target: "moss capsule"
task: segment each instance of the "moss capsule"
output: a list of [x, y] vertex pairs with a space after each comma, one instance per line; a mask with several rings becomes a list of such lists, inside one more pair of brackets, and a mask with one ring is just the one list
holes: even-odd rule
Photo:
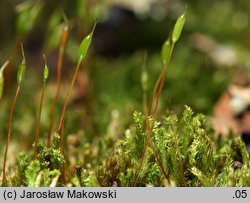
[[161, 57], [162, 63], [163, 65], [167, 65], [169, 63], [171, 56], [172, 48], [172, 44], [170, 40], [171, 39], [167, 39], [163, 44], [162, 46], [161, 53]]
[[43, 55], [45, 65], [44, 63], [44, 66], [43, 79], [44, 84], [47, 80], [49, 75], [49, 70], [47, 64], [45, 55]]
[[93, 34], [96, 24], [96, 22], [90, 34], [85, 37], [82, 41], [79, 48], [78, 53], [78, 61], [80, 62], [85, 58], [89, 47], [91, 43]]
[[23, 58], [21, 64], [19, 66], [17, 76], [17, 84], [20, 85], [21, 85], [22, 82], [25, 76], [26, 70], [26, 62], [24, 52], [22, 42], [21, 45], [21, 49]]
[[143, 91], [146, 92], [148, 88], [149, 78], [148, 79], [148, 74], [146, 70], [143, 70], [141, 77], [141, 83]]
[[172, 36], [172, 42], [175, 43], [177, 42], [180, 36], [184, 26], [186, 18], [187, 8], [186, 6], [184, 13], [183, 11], [183, 13], [177, 20], [174, 26]]

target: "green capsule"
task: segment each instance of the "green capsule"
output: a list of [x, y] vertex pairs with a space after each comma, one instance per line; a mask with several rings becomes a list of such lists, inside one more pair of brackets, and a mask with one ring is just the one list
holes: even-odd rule
[[8, 65], [9, 61], [6, 61], [2, 66], [0, 69], [0, 100], [2, 98], [4, 85], [4, 77], [3, 72], [7, 65]]
[[85, 37], [82, 41], [79, 48], [78, 53], [78, 62], [80, 62], [85, 58], [89, 47], [91, 43], [93, 34], [96, 24], [96, 22], [90, 34]]
[[167, 65], [169, 64], [172, 52], [172, 44], [170, 39], [169, 38], [163, 43], [161, 51], [161, 57], [162, 63], [163, 65]]
[[149, 80], [147, 71], [144, 69], [142, 72], [141, 79], [141, 83], [143, 91], [146, 92], [148, 88], [148, 86]]
[[187, 10], [187, 5], [185, 9], [185, 10], [182, 15], [178, 18], [174, 26], [173, 32], [172, 35], [172, 42], [175, 43], [177, 42], [180, 36], [184, 26], [186, 18]]
[[24, 52], [22, 42], [21, 45], [21, 49], [23, 58], [21, 64], [19, 66], [17, 76], [17, 84], [20, 85], [21, 85], [22, 82], [25, 76], [26, 70], [26, 62]]
[[44, 61], [45, 62], [44, 67], [43, 78], [44, 84], [47, 80], [49, 75], [49, 70], [47, 64], [45, 55], [43, 55]]
[[143, 62], [142, 70], [141, 79], [141, 85], [143, 92], [146, 92], [148, 88], [149, 80], [148, 72], [147, 71], [146, 66], [147, 56], [147, 52], [144, 53]]
[[18, 33], [19, 33], [22, 35], [26, 35], [33, 29], [35, 24], [42, 9], [43, 5], [44, 4], [40, 1], [37, 1], [35, 4], [31, 1], [24, 1], [24, 2], [16, 6], [17, 13], [16, 28]]

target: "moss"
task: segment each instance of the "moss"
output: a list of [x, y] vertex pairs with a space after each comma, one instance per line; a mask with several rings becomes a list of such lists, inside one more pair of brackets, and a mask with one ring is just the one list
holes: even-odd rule
[[[6, 186], [29, 186], [33, 187], [50, 186], [70, 186], [74, 187], [105, 186], [188, 186], [192, 187], [201, 186], [250, 186], [250, 163], [249, 154], [241, 138], [233, 135], [223, 140], [216, 134], [207, 121], [206, 117], [201, 114], [195, 114], [190, 107], [185, 106], [183, 112], [179, 114], [170, 112], [162, 113], [169, 104], [160, 104], [160, 94], [166, 95], [162, 90], [163, 84], [174, 46], [180, 36], [184, 23], [183, 18], [179, 18], [177, 26], [164, 44], [162, 51], [162, 71], [155, 85], [155, 93], [153, 89], [153, 84], [145, 84], [156, 77], [156, 73], [160, 69], [149, 69], [149, 78], [144, 78], [140, 88], [138, 77], [138, 57], [129, 60], [125, 57], [121, 58], [122, 63], [118, 62], [114, 64], [115, 70], [110, 74], [111, 65], [96, 57], [97, 70], [93, 70], [91, 77], [93, 76], [93, 94], [96, 90], [98, 93], [84, 97], [90, 104], [86, 105], [86, 116], [91, 115], [84, 122], [84, 132], [79, 127], [80, 113], [65, 113], [71, 91], [73, 87], [82, 59], [86, 55], [90, 42], [88, 37], [80, 48], [79, 61], [63, 107], [62, 97], [58, 99], [58, 106], [63, 108], [58, 133], [53, 133], [52, 146], [45, 144], [45, 139], [42, 135], [37, 147], [37, 155], [36, 160], [30, 149], [20, 153], [14, 166], [10, 166], [7, 175]], [[183, 55], [177, 63], [179, 67], [187, 64], [186, 59], [192, 59], [185, 71], [174, 67], [170, 72], [169, 79], [170, 98], [176, 98], [174, 106], [189, 102], [199, 109], [207, 108], [212, 106], [212, 101], [203, 98], [205, 93], [208, 98], [213, 90], [219, 91], [218, 83], [221, 87], [221, 79], [216, 82], [216, 75], [224, 75], [225, 71], [221, 70], [208, 79], [203, 69], [196, 68], [203, 63], [202, 57], [197, 54], [192, 55], [189, 48], [182, 47], [177, 49], [178, 55]], [[14, 112], [14, 121], [19, 115], [21, 119], [14, 124], [20, 128], [27, 128], [26, 124], [18, 125], [24, 119], [20, 116], [27, 112], [21, 105], [17, 103], [17, 113]], [[46, 118], [42, 123], [45, 129], [50, 117], [52, 121], [54, 116], [49, 116], [49, 104], [45, 108]], [[149, 91], [153, 92], [150, 106], [147, 113], [147, 95]], [[31, 129], [18, 133], [17, 127], [14, 134], [21, 134], [18, 139], [22, 140], [22, 134], [31, 135]], [[150, 57], [153, 68], [159, 66], [158, 57]], [[29, 102], [27, 106], [34, 108], [31, 101], [21, 96], [20, 100]], [[7, 131], [7, 125], [2, 125], [0, 131]], [[146, 96], [143, 105], [139, 102], [142, 96]], [[59, 112], [55, 111], [55, 122], [59, 117]], [[189, 93], [185, 99], [182, 98], [183, 93]], [[144, 109], [144, 113], [133, 110]], [[1, 106], [5, 113], [7, 106]], [[179, 90], [174, 93], [172, 86]], [[161, 117], [157, 117], [157, 112], [161, 112]], [[199, 76], [199, 86], [196, 81]], [[6, 117], [1, 113], [0, 118]], [[194, 92], [194, 85], [198, 92]], [[87, 97], [93, 97], [92, 101]], [[154, 111], [154, 116], [150, 114]], [[199, 98], [195, 97], [199, 94]]]

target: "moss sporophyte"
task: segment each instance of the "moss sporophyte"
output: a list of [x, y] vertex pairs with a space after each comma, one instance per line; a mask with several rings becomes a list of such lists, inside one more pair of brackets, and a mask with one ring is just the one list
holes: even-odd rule
[[82, 62], [86, 56], [87, 52], [92, 40], [92, 38], [96, 24], [96, 22], [90, 34], [85, 37], [82, 41], [78, 50], [78, 61], [72, 78], [69, 89], [68, 89], [64, 104], [58, 129], [57, 131], [59, 132], [61, 130], [62, 124], [65, 114], [66, 109], [70, 95], [74, 85], [78, 72]]
[[23, 81], [25, 76], [26, 68], [26, 61], [23, 46], [21, 42], [21, 47], [22, 57], [23, 57], [18, 69], [17, 76], [17, 86], [15, 96], [14, 96], [10, 110], [9, 116], [8, 127], [8, 131], [6, 147], [5, 149], [3, 163], [3, 169], [2, 182], [2, 186], [5, 186], [6, 184], [6, 164], [8, 152], [9, 142], [10, 144], [11, 133], [12, 121], [13, 113], [17, 98], [20, 90], [21, 84]]
[[[92, 40], [92, 38], [96, 24], [96, 22], [90, 34], [85, 37], [82, 41], [79, 48], [78, 53], [78, 61], [72, 78], [67, 94], [65, 99], [63, 108], [61, 116], [59, 125], [57, 131], [60, 134], [61, 138], [61, 148], [63, 155], [64, 153], [64, 126], [65, 114], [69, 99], [78, 73], [82, 62], [86, 56], [88, 50]], [[63, 163], [62, 169], [62, 173], [63, 177], [62, 178], [65, 183], [65, 168]]]
[[[143, 113], [134, 111], [132, 117], [121, 130], [117, 130], [119, 122], [118, 109], [114, 114], [108, 127], [102, 124], [103, 120], [110, 120], [102, 117], [102, 111], [98, 110], [101, 115], [101, 119], [97, 119], [92, 114], [94, 126], [100, 127], [100, 131], [86, 128], [80, 129], [73, 124], [75, 114], [66, 114], [69, 102], [81, 65], [85, 60], [92, 42], [96, 24], [93, 27], [91, 32], [81, 41], [77, 55], [77, 62], [65, 99], [61, 100], [60, 95], [63, 58], [65, 53], [69, 36], [69, 24], [65, 23], [61, 36], [58, 48], [56, 84], [51, 106], [47, 99], [47, 82], [49, 75], [49, 68], [44, 54], [43, 74], [40, 78], [42, 88], [38, 95], [38, 103], [37, 111], [35, 127], [30, 130], [34, 144], [34, 151], [21, 152], [16, 158], [17, 164], [10, 167], [10, 172], [6, 172], [8, 167], [6, 163], [10, 154], [9, 146], [12, 134], [17, 134], [19, 140], [26, 134], [16, 128], [12, 128], [12, 118], [17, 123], [23, 103], [15, 106], [20, 88], [25, 83], [26, 61], [22, 43], [21, 47], [22, 59], [17, 72], [17, 88], [9, 112], [8, 128], [6, 128], [7, 140], [3, 161], [2, 186], [54, 187], [59, 186], [77, 187], [118, 186], [189, 186], [193, 187], [202, 186], [250, 186], [250, 166], [249, 155], [243, 142], [239, 136], [228, 137], [223, 140], [216, 133], [202, 114], [195, 114], [190, 107], [186, 106], [178, 115], [168, 110], [158, 118], [159, 104], [167, 71], [175, 45], [179, 40], [183, 30], [187, 13], [187, 7], [176, 21], [166, 40], [161, 47], [161, 71], [154, 85], [149, 105], [147, 105], [147, 93], [151, 88], [149, 83], [152, 70], [146, 69], [146, 61], [152, 61], [151, 55], [144, 54], [140, 81], [136, 80], [136, 85], [140, 84], [143, 95]], [[4, 76], [8, 75], [6, 69], [8, 62], [7, 60], [0, 69], [0, 100], [3, 92]], [[51, 198], [60, 197], [64, 194], [47, 192], [48, 193], [23, 193], [22, 196], [29, 196], [44, 195]], [[88, 194], [71, 192], [67, 194], [71, 198], [81, 198]], [[0, 113], [9, 103], [1, 102]], [[62, 105], [61, 113], [58, 118], [56, 108]], [[60, 118], [56, 132], [54, 132], [53, 125]], [[110, 101], [109, 97], [101, 97], [105, 100]], [[92, 132], [98, 134], [98, 138], [93, 136]], [[9, 101], [5, 97], [0, 101]], [[19, 120], [26, 120], [21, 115]], [[129, 68], [128, 75], [132, 75]], [[1, 128], [1, 133], [6, 131]], [[102, 65], [102, 61], [96, 61]], [[70, 40], [69, 49], [72, 45]], [[19, 124], [14, 123], [13, 127]], [[93, 79], [97, 74], [93, 74]], [[2, 124], [2, 114], [0, 114]], [[27, 145], [31, 146], [31, 141]]]
[[65, 22], [65, 23], [62, 34], [61, 35], [59, 46], [59, 50], [57, 62], [57, 88], [55, 97], [51, 107], [50, 114], [50, 121], [48, 135], [47, 146], [50, 147], [51, 147], [52, 143], [52, 135], [54, 120], [54, 115], [56, 106], [60, 92], [61, 86], [62, 68], [63, 62], [63, 58], [68, 41], [70, 28], [68, 22]]
[[[136, 185], [139, 177], [142, 171], [143, 166], [146, 158], [147, 148], [150, 146], [162, 172], [169, 183], [169, 178], [165, 171], [164, 167], [157, 154], [152, 142], [152, 136], [154, 125], [154, 123], [156, 119], [156, 115], [161, 94], [165, 78], [167, 67], [169, 65], [171, 57], [174, 47], [175, 44], [178, 40], [180, 36], [184, 26], [187, 12], [187, 7], [186, 7], [184, 12], [183, 13], [177, 20], [174, 26], [173, 30], [166, 41], [162, 46], [162, 49], [161, 54], [163, 67], [161, 72], [154, 87], [154, 89], [151, 98], [150, 104], [147, 115], [145, 119], [145, 125], [144, 123], [145, 129], [143, 130], [147, 129], [148, 136], [140, 167], [134, 182], [134, 186]], [[152, 114], [151, 113], [153, 107], [154, 101], [156, 95], [157, 93], [157, 97], [156, 102], [154, 108], [153, 119], [154, 117], [153, 123], [151, 128], [148, 120], [148, 116]], [[182, 164], [180, 161], [180, 166], [182, 166]]]
[[48, 78], [49, 74], [49, 70], [47, 64], [45, 55], [43, 55], [44, 61], [44, 66], [43, 79], [42, 92], [40, 100], [39, 110], [38, 114], [36, 130], [35, 138], [34, 149], [34, 158], [37, 159], [37, 148], [39, 137], [40, 124], [41, 118], [42, 108], [43, 106], [44, 94], [46, 82]]

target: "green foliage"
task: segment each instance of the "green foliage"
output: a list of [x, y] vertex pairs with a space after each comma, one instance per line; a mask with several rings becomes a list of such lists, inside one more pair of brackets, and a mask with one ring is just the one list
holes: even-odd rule
[[[158, 70], [144, 68], [140, 82], [138, 78], [138, 55], [128, 60], [128, 56], [123, 56], [110, 66], [110, 59], [96, 58], [95, 63], [89, 65], [93, 66], [90, 78], [93, 85], [93, 92], [98, 89], [98, 94], [93, 95], [92, 103], [87, 107], [87, 113], [84, 122], [84, 136], [79, 137], [80, 143], [67, 145], [65, 157], [62, 154], [60, 136], [55, 132], [53, 136], [53, 143], [51, 148], [46, 148], [43, 139], [38, 145], [37, 159], [29, 152], [20, 153], [15, 167], [11, 166], [10, 171], [7, 175], [7, 186], [65, 186], [60, 178], [61, 174], [61, 169], [64, 163], [66, 167], [66, 186], [86, 187], [93, 186], [133, 186], [142, 158], [147, 141], [148, 131], [152, 128], [152, 142], [147, 149], [144, 163], [136, 186], [250, 186], [250, 168], [249, 155], [240, 137], [230, 137], [222, 141], [209, 125], [202, 114], [194, 115], [192, 109], [186, 106], [181, 116], [170, 112], [163, 115], [162, 119], [157, 119], [135, 111], [133, 115], [134, 124], [129, 116], [121, 118], [125, 114], [141, 108], [141, 100], [140, 87], [145, 95], [152, 90], [153, 83], [149, 84], [149, 76], [153, 80]], [[211, 69], [202, 69], [198, 66], [204, 66], [204, 58], [196, 51], [191, 52], [189, 47], [181, 47], [181, 51], [177, 50], [179, 57], [174, 63], [175, 67], [168, 74], [168, 88], [172, 90], [167, 93], [167, 100], [172, 97], [175, 106], [192, 101], [207, 109], [212, 106], [212, 101], [206, 103], [200, 93], [209, 97], [217, 98], [215, 93], [208, 93], [214, 90], [218, 95], [224, 75], [225, 70], [220, 70], [215, 73], [211, 74]], [[38, 16], [43, 5], [27, 3], [19, 7], [20, 14], [17, 21], [17, 32], [27, 35], [34, 27]], [[185, 21], [187, 9], [177, 20], [169, 37], [162, 46], [161, 54], [162, 64], [166, 67], [170, 60], [175, 43], [179, 40]], [[57, 9], [48, 28], [48, 34], [52, 40], [53, 47], [57, 45], [59, 34], [56, 30], [61, 31], [60, 14]], [[78, 115], [73, 110], [65, 120], [65, 139], [72, 133], [76, 138]], [[82, 40], [78, 52], [78, 66], [86, 56], [92, 40], [95, 24], [91, 32]], [[82, 18], [87, 18], [86, 22], [91, 23], [96, 19], [96, 14], [89, 12], [97, 8], [87, 9], [87, 1], [77, 1], [77, 5], [85, 5], [79, 7], [77, 11]], [[18, 70], [17, 80], [19, 86], [22, 82], [25, 75], [26, 61], [22, 47], [23, 58]], [[168, 182], [164, 176], [154, 156], [154, 149], [158, 156], [170, 181]], [[159, 67], [158, 58], [151, 55], [149, 62], [151, 67]], [[43, 80], [45, 84], [48, 77], [48, 67], [45, 59]], [[3, 68], [0, 68], [0, 99], [3, 85]], [[169, 108], [168, 102], [159, 103], [159, 110]], [[17, 108], [20, 113], [13, 116], [23, 118], [23, 112], [28, 113], [22, 108]], [[70, 54], [77, 56], [74, 51], [75, 47], [71, 45]], [[96, 108], [91, 105], [96, 102], [102, 103]], [[116, 116], [109, 116], [115, 108]], [[188, 63], [188, 67], [184, 71], [182, 67]], [[24, 133], [20, 133], [20, 140], [24, 138]], [[1, 107], [0, 113], [4, 112], [5, 106]], [[182, 98], [183, 92], [190, 93]], [[185, 62], [192, 57], [190, 63]], [[148, 129], [144, 123], [150, 124]], [[87, 103], [92, 98], [86, 98]], [[193, 91], [194, 84], [197, 91]], [[206, 77], [209, 72], [211, 77]], [[4, 116], [1, 115], [1, 123]]]
[[47, 148], [40, 144], [38, 146], [38, 159], [42, 167], [45, 168], [49, 167], [51, 169], [60, 169], [61, 166], [64, 161], [64, 159], [63, 154], [62, 156], [59, 146], [60, 148], [60, 138], [58, 134], [56, 132], [53, 137], [53, 144], [52, 148]]
[[40, 165], [39, 161], [34, 161], [32, 162], [31, 162], [27, 168], [26, 172], [25, 170], [25, 175], [27, 182], [27, 186], [30, 187], [34, 187], [35, 185], [35, 180], [37, 176], [37, 174], [40, 169]]
[[18, 186], [41, 187], [39, 186], [49, 187], [60, 186], [59, 178], [61, 174], [60, 170], [64, 159], [60, 151], [60, 145], [59, 140], [60, 138], [58, 134], [54, 134], [53, 144], [53, 148], [48, 148], [43, 145], [45, 144], [39, 143], [38, 146], [38, 153], [37, 160], [34, 160], [32, 153], [26, 153], [24, 152], [20, 153], [17, 162], [17, 173], [8, 181], [14, 185], [12, 186]]
[[[249, 186], [249, 178], [250, 166], [249, 155], [242, 140], [237, 136], [230, 142], [226, 142], [222, 149], [216, 145], [214, 133], [202, 114], [193, 115], [191, 108], [186, 106], [180, 119], [175, 114], [169, 113], [164, 117], [162, 122], [155, 122], [152, 139], [153, 143], [169, 177], [170, 177], [170, 185], [183, 186], [186, 182], [188, 186]], [[145, 144], [145, 136], [142, 132], [144, 120], [142, 113], [134, 112], [134, 127], [126, 131], [125, 138], [117, 143], [115, 149], [115, 161], [113, 157], [108, 161], [114, 163], [109, 166], [105, 163], [102, 168], [102, 172], [105, 176], [97, 176], [102, 180], [107, 181], [100, 185], [105, 185], [110, 181], [116, 182], [120, 186], [132, 186], [133, 180], [135, 176], [136, 169], [138, 168]], [[165, 180], [154, 158], [151, 148], [149, 148], [147, 154], [144, 166], [137, 186], [165, 186], [169, 184]], [[112, 175], [106, 180], [107, 174]], [[234, 167], [237, 162], [239, 167]], [[152, 117], [149, 122], [152, 123]], [[117, 169], [119, 172], [115, 172]]]
[[16, 8], [18, 15], [17, 21], [16, 22], [16, 26], [17, 32], [21, 34], [22, 35], [28, 34], [33, 28], [36, 22], [38, 16], [43, 6], [44, 5], [40, 2], [36, 2], [35, 4], [31, 1], [25, 1], [17, 6]]
[[83, 187], [95, 187], [99, 186], [98, 180], [97, 179], [94, 173], [92, 172], [88, 172], [87, 170], [83, 170], [81, 174], [80, 181], [80, 186]]

